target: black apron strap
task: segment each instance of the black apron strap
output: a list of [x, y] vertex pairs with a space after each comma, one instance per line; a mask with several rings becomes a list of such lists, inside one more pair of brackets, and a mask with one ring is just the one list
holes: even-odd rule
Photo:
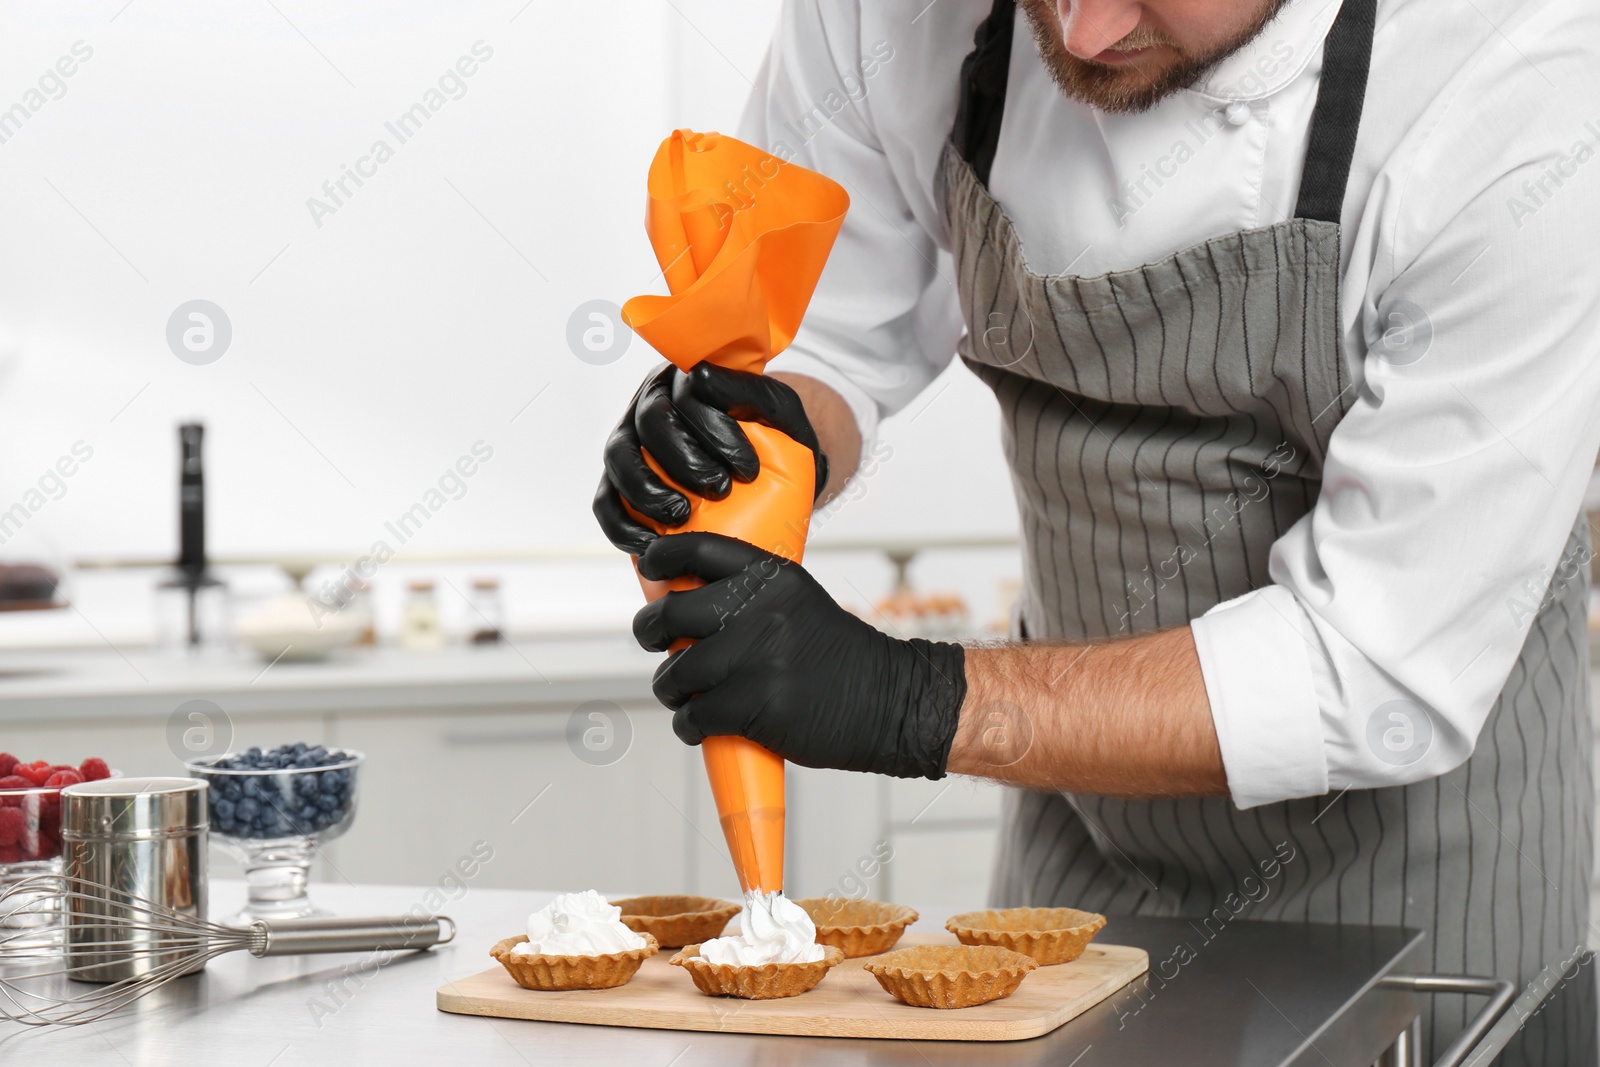
[[[1344, 0], [1325, 42], [1323, 67], [1295, 217], [1338, 223], [1364, 105], [1376, 17], [1377, 0]], [[987, 187], [1000, 134], [1007, 89], [1015, 12], [1015, 0], [995, 0], [990, 13], [975, 32], [973, 49], [961, 63], [959, 106], [951, 140]]]
[[1375, 28], [1377, 0], [1345, 0], [1324, 45], [1324, 60], [1295, 217], [1338, 224], [1362, 115]]
[[979, 25], [974, 37], [974, 50], [963, 60], [960, 78], [960, 96], [952, 140], [960, 155], [971, 165], [980, 181], [987, 186], [999, 138], [1007, 90], [1015, 10], [1014, 0], [995, 0], [989, 16]]

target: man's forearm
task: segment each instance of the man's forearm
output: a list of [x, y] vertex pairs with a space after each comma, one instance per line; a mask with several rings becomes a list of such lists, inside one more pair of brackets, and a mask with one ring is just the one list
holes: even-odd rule
[[[966, 651], [967, 694], [949, 761], [950, 772], [982, 776], [1036, 788], [1121, 796], [1226, 795], [1227, 783], [1192, 634], [1186, 626], [1158, 634], [1093, 645], [1023, 645], [971, 648]], [[799, 394], [829, 465], [829, 481], [818, 501], [819, 506], [837, 494], [859, 465], [863, 443], [853, 414], [843, 397], [823, 382], [800, 374], [775, 374]]]
[[950, 772], [991, 778], [1037, 789], [1126, 797], [1226, 795], [1227, 782], [1194, 641], [1188, 626], [1155, 634], [1098, 644], [977, 647], [966, 650], [967, 693], [947, 767]]
[[862, 447], [860, 432], [847, 402], [832, 388], [818, 380], [800, 374], [776, 373], [774, 377], [790, 386], [800, 396], [823, 453], [827, 457], [829, 466], [828, 484], [818, 498], [818, 507], [826, 503], [840, 491], [859, 465]]

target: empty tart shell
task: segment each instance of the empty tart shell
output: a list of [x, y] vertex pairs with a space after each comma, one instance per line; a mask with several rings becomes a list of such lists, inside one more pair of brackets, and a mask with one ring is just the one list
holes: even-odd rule
[[675, 948], [690, 944], [696, 944], [719, 937], [729, 920], [742, 909], [739, 904], [716, 898], [681, 895], [659, 895], [625, 898], [608, 902], [621, 909], [621, 921], [635, 932], [653, 935], [662, 948]]
[[1022, 953], [994, 946], [940, 946], [916, 946], [898, 950], [869, 961], [863, 965], [890, 995], [910, 1006], [941, 1009], [955, 1009], [974, 1006], [1010, 996], [1028, 973], [1040, 966], [1036, 960]]
[[829, 970], [845, 960], [842, 951], [832, 946], [825, 946], [823, 959], [810, 963], [774, 963], [746, 966], [712, 964], [699, 956], [700, 944], [693, 944], [683, 948], [668, 961], [686, 970], [700, 991], [711, 996], [728, 996], [752, 1000], [778, 999], [795, 996], [809, 991], [823, 979]]
[[971, 912], [951, 917], [944, 926], [964, 944], [998, 946], [1028, 955], [1042, 965], [1053, 965], [1076, 960], [1107, 921], [1104, 915], [1067, 908], [1013, 908]]
[[550, 991], [614, 988], [625, 984], [632, 979], [645, 959], [657, 953], [660, 946], [652, 936], [645, 934], [645, 947], [622, 952], [585, 956], [538, 954], [515, 955], [512, 949], [528, 940], [526, 934], [500, 940], [489, 952], [521, 987], [531, 990]]
[[847, 959], [877, 955], [888, 951], [899, 941], [906, 928], [917, 920], [918, 912], [906, 906], [873, 901], [838, 898], [806, 898], [795, 901], [810, 916], [816, 927], [816, 943], [838, 947]]

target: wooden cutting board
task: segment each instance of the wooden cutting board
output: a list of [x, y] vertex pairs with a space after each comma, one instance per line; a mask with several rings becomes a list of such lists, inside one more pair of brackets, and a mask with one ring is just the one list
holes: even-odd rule
[[[615, 989], [556, 992], [523, 990], [499, 965], [438, 988], [437, 1007], [446, 1012], [506, 1018], [666, 1029], [792, 1035], [923, 1040], [1006, 1041], [1026, 1039], [1048, 1033], [1102, 1001], [1148, 969], [1148, 955], [1143, 949], [1095, 942], [1075, 962], [1032, 970], [1012, 996], [966, 1009], [944, 1010], [909, 1007], [892, 998], [862, 966], [866, 959], [845, 960], [809, 993], [781, 1000], [750, 1001], [701, 994], [684, 971], [666, 962], [676, 950], [664, 950], [646, 961], [629, 984]], [[909, 934], [898, 946], [956, 943], [952, 936]]]

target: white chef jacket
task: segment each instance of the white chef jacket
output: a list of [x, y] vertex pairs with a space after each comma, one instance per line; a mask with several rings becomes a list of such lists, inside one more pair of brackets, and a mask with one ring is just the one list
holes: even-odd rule
[[[1436, 777], [1467, 760], [1551, 581], [1581, 581], [1588, 560], [1561, 558], [1600, 440], [1600, 5], [1593, 0], [1381, 0], [1366, 105], [1343, 212], [1341, 317], [1355, 400], [1331, 436], [1319, 502], [1272, 547], [1269, 585], [1216, 607], [1191, 624], [1232, 795], [1239, 807]], [[950, 361], [963, 331], [934, 174], [956, 110], [958, 72], [988, 0], [788, 0], [741, 127], [742, 137], [842, 182], [853, 204], [798, 339], [770, 368], [813, 376], [840, 392], [870, 441], [880, 418], [904, 408]], [[1025, 18], [1017, 17], [1005, 116], [989, 187], [1014, 222], [1033, 272], [1093, 275], [1152, 262], [1211, 237], [1281, 222], [1293, 213], [1321, 68], [1321, 47], [1340, 0], [1293, 0], [1259, 38], [1195, 86], [1138, 115], [1105, 115], [1062, 96], [1040, 61]], [[1381, 757], [1375, 743], [1396, 700], [1432, 732], [1421, 757], [1402, 765]]]

